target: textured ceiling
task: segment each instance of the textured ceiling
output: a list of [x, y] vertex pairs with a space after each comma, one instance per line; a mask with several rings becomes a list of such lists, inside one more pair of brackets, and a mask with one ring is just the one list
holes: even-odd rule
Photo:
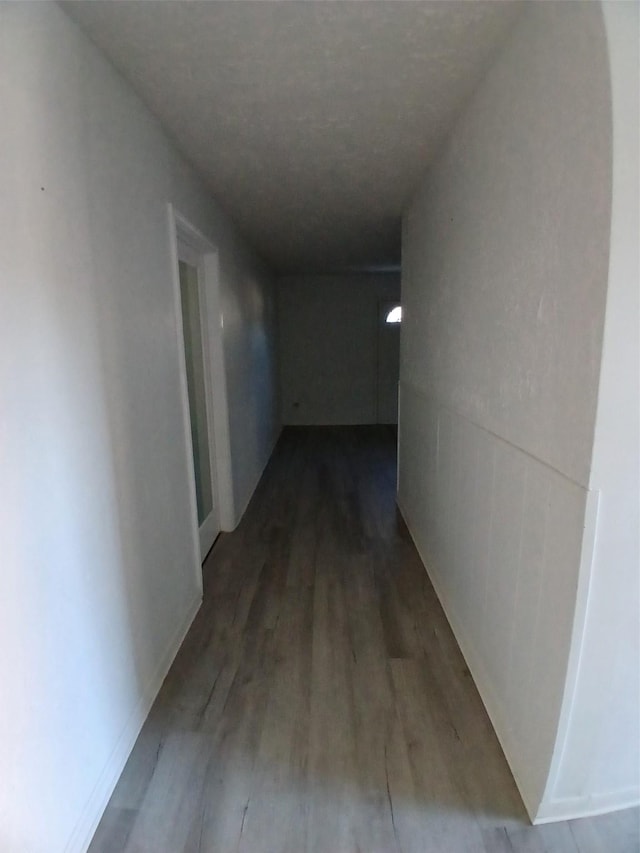
[[134, 86], [202, 175], [219, 201], [261, 255], [279, 272], [323, 272], [340, 268], [397, 264], [400, 258], [400, 216], [442, 138], [517, 14], [517, 2], [371, 0], [278, 2], [274, 0], [211, 2], [116, 2], [97, 1], [62, 4]]

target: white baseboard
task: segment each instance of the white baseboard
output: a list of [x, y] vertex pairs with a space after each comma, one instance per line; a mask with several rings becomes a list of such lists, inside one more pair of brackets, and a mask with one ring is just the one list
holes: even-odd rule
[[85, 853], [91, 842], [93, 836], [149, 712], [183, 641], [203, 601], [199, 592], [197, 597], [191, 603], [161, 658], [155, 673], [149, 681], [129, 719], [124, 727], [92, 793], [89, 798], [65, 848], [65, 853]]
[[421, 548], [413, 533], [410, 516], [397, 497], [397, 504], [413, 542], [420, 557], [470, 672], [483, 704], [486, 710], [531, 822], [533, 823], [537, 812], [536, 798], [523, 778], [514, 757], [516, 748], [510, 741], [508, 725], [503, 716], [499, 703], [496, 699], [481, 661], [475, 652], [473, 644], [467, 641], [464, 631], [454, 615], [444, 590], [444, 586], [433, 566], [426, 560]]
[[537, 825], [560, 821], [592, 817], [639, 806], [640, 802], [640, 790], [636, 787], [617, 791], [582, 797], [560, 799], [542, 803], [538, 814], [534, 822]]
[[634, 807], [640, 805], [640, 792], [637, 787], [589, 796], [539, 802], [539, 798], [526, 783], [515, 759], [517, 745], [511, 742], [507, 722], [503, 717], [500, 706], [491, 689], [481, 661], [475, 653], [473, 644], [467, 641], [464, 630], [455, 617], [444, 590], [444, 586], [433, 565], [429, 563], [413, 533], [410, 515], [397, 496], [397, 505], [405, 521], [408, 530], [435, 591], [483, 702], [532, 824], [536, 825], [595, 816]]

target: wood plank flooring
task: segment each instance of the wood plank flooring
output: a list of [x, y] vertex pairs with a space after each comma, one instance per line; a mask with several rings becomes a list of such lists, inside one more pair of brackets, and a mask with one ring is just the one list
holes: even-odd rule
[[285, 430], [239, 529], [219, 538], [204, 567], [205, 599], [138, 740], [92, 843], [91, 853], [447, 853], [631, 853], [639, 850], [637, 810], [538, 828], [529, 826], [520, 798], [472, 680], [395, 504], [395, 434], [389, 427], [291, 428]]

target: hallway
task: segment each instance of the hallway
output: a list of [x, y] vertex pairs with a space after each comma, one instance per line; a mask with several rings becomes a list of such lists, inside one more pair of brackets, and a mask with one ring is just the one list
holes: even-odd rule
[[395, 505], [395, 433], [388, 427], [286, 428], [238, 530], [220, 537], [205, 563], [205, 600], [147, 721], [90, 848], [93, 853], [228, 853], [364, 852], [445, 853], [520, 851], [622, 852], [638, 849], [636, 812], [532, 828], [479, 697], [426, 574]]

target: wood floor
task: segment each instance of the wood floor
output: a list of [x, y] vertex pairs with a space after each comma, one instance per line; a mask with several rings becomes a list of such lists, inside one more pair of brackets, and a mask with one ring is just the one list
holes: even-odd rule
[[239, 529], [220, 538], [205, 564], [205, 602], [172, 668], [120, 780], [90, 848], [93, 853], [346, 853], [507, 853], [547, 851], [553, 853], [630, 853], [638, 850], [638, 811], [535, 828], [528, 824], [520, 798], [469, 673], [395, 505], [395, 436], [389, 427], [286, 429]]

